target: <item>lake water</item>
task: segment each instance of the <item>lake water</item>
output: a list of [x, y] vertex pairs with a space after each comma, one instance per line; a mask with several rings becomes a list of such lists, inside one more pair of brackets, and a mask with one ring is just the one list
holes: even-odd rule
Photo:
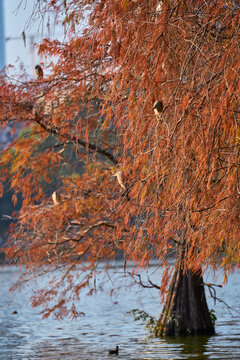
[[[213, 308], [216, 312], [217, 319], [216, 326], [216, 335], [209, 337], [185, 337], [167, 340], [151, 338], [143, 323], [133, 321], [133, 318], [125, 313], [135, 308], [142, 309], [157, 318], [161, 310], [157, 289], [139, 289], [136, 285], [131, 290], [121, 289], [118, 296], [110, 296], [104, 292], [90, 297], [82, 297], [81, 302], [81, 309], [86, 315], [72, 321], [67, 319], [60, 321], [49, 319], [41, 319], [40, 309], [33, 309], [29, 303], [30, 288], [26, 288], [23, 292], [9, 293], [8, 288], [16, 279], [17, 269], [12, 267], [2, 267], [0, 271], [1, 294], [0, 299], [0, 360], [32, 360], [36, 359], [53, 360], [67, 359], [72, 360], [96, 360], [117, 358], [122, 359], [162, 359], [236, 359], [240, 360], [240, 270], [233, 274], [229, 279], [228, 284], [221, 289], [217, 289], [217, 296], [227, 302], [234, 309], [230, 314], [223, 302], [214, 305], [213, 300], [208, 297], [209, 309]], [[108, 354], [108, 348], [114, 348], [119, 345], [119, 357]], [[153, 266], [148, 271], [158, 278], [157, 268]], [[211, 274], [204, 280], [211, 281]], [[122, 265], [117, 263], [114, 270]], [[12, 313], [17, 310], [17, 314]]]

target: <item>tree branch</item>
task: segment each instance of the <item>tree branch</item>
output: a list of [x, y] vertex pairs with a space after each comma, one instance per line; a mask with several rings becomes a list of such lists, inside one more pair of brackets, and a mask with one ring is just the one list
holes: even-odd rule
[[[66, 240], [59, 242], [48, 242], [48, 244], [55, 245], [60, 245], [69, 241], [78, 242], [86, 235], [92, 230], [97, 227], [104, 226], [112, 228], [116, 228], [116, 225], [107, 221], [101, 220], [103, 221], [99, 221], [92, 225], [90, 225], [83, 230], [79, 233], [77, 234], [78, 236], [78, 238], [67, 238]], [[76, 221], [75, 221], [70, 224], [72, 225], [81, 225], [81, 223], [79, 223]]]
[[[136, 283], [140, 285], [144, 288], [155, 288], [159, 290], [161, 289], [158, 285], [154, 284], [149, 278], [148, 276], [148, 282], [151, 284], [149, 285], [143, 283], [143, 282], [140, 274], [133, 274], [129, 272], [127, 272], [136, 282]], [[137, 281], [134, 277], [137, 277], [138, 279]]]
[[39, 116], [36, 115], [34, 121], [38, 123], [44, 130], [52, 134], [54, 134], [63, 138], [74, 144], [78, 144], [85, 148], [86, 149], [90, 149], [93, 153], [94, 151], [104, 156], [110, 160], [113, 164], [117, 165], [119, 163], [118, 162], [112, 154], [107, 151], [96, 145], [77, 138], [74, 134], [69, 135], [65, 134], [64, 135], [60, 134], [58, 130], [56, 128], [50, 127], [49, 127], [40, 120]]
[[208, 287], [210, 295], [214, 300], [214, 305], [216, 305], [216, 301], [223, 303], [227, 308], [230, 314], [232, 315], [231, 310], [236, 311], [238, 311], [228, 305], [225, 301], [221, 299], [216, 296], [216, 289], [213, 287], [217, 287], [222, 288], [222, 285], [215, 284], [211, 283], [203, 283], [203, 285]]

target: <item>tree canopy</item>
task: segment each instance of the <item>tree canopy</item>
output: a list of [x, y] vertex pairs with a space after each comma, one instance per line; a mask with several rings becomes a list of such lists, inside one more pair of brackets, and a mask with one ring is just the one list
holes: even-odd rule
[[[60, 267], [65, 269], [64, 275], [35, 298], [35, 304], [45, 304], [46, 316], [61, 309], [58, 314], [75, 313], [75, 307], [67, 305], [67, 299], [74, 303], [81, 289], [87, 286], [100, 262], [114, 259], [120, 251], [126, 264], [130, 259], [139, 266], [146, 266], [153, 257], [166, 269], [160, 287], [162, 294], [166, 292], [170, 272], [165, 256], [184, 243], [186, 247], [184, 267], [196, 272], [203, 267], [222, 268], [226, 273], [239, 264], [240, 181], [239, 176], [240, 124], [239, 115], [240, 60], [239, 56], [240, 6], [238, 1], [218, 0], [120, 0], [36, 1], [35, 11], [40, 11], [45, 17], [51, 10], [65, 29], [66, 37], [64, 41], [44, 39], [39, 47], [44, 73], [44, 78], [28, 81], [19, 75], [19, 81], [11, 82], [2, 74], [0, 81], [0, 124], [10, 123], [13, 129], [22, 128], [21, 134], [1, 153], [1, 182], [8, 180], [14, 192], [13, 201], [21, 194], [22, 204], [21, 210], [15, 214], [17, 221], [12, 227], [6, 252], [13, 260], [38, 269], [44, 265], [47, 272]], [[77, 267], [85, 274], [74, 284], [71, 271]], [[155, 101], [162, 102], [163, 106], [157, 114], [154, 110]], [[54, 190], [60, 195], [54, 203], [51, 195]], [[55, 298], [55, 305], [47, 305]]]

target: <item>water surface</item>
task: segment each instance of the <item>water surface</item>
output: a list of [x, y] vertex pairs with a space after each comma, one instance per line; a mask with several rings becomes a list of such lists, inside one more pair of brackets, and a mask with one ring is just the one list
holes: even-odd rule
[[[213, 300], [208, 297], [209, 308], [215, 309], [218, 320], [216, 324], [216, 335], [209, 337], [183, 337], [175, 339], [160, 339], [150, 338], [148, 332], [143, 323], [133, 321], [132, 317], [126, 315], [126, 312], [136, 308], [144, 310], [157, 318], [161, 310], [158, 292], [154, 289], [140, 289], [135, 286], [131, 290], [121, 289], [118, 295], [109, 296], [106, 292], [101, 292], [96, 295], [81, 298], [81, 309], [86, 315], [72, 321], [67, 319], [58, 321], [51, 318], [42, 319], [39, 308], [32, 308], [29, 303], [29, 297], [31, 293], [31, 286], [26, 288], [21, 292], [9, 293], [8, 288], [16, 279], [18, 269], [11, 267], [0, 268], [1, 297], [0, 295], [0, 360], [32, 360], [36, 359], [53, 360], [65, 359], [74, 360], [96, 360], [118, 358], [108, 354], [108, 349], [118, 345], [120, 349], [118, 359], [162, 359], [240, 359], [240, 270], [230, 277], [227, 285], [217, 291], [217, 295], [235, 309], [230, 313], [224, 304], [217, 302], [215, 306]], [[153, 265], [149, 270], [156, 277], [160, 276]], [[112, 281], [114, 281], [114, 271], [122, 265], [118, 263], [112, 270]], [[212, 281], [210, 274], [205, 281]], [[12, 313], [17, 310], [17, 314]]]

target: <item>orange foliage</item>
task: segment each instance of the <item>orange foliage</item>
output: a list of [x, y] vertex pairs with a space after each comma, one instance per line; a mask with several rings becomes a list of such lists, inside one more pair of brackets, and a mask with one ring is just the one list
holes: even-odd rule
[[[99, 262], [113, 259], [120, 250], [126, 260], [139, 261], [144, 267], [155, 255], [164, 266], [166, 254], [182, 245], [189, 247], [184, 267], [198, 270], [201, 265], [222, 266], [227, 272], [239, 264], [240, 196], [239, 161], [240, 145], [236, 133], [239, 126], [239, 89], [240, 73], [239, 48], [240, 6], [226, 1], [189, 0], [185, 1], [163, 0], [160, 8], [158, 0], [115, 0], [75, 2], [77, 1], [44, 1], [46, 12], [50, 9], [56, 12], [68, 35], [66, 43], [44, 39], [38, 52], [50, 59], [45, 65], [52, 75], [41, 80], [12, 84], [2, 76], [0, 84], [0, 117], [2, 123], [11, 123], [13, 127], [27, 128], [28, 132], [19, 137], [1, 154], [1, 180], [5, 181], [7, 174], [15, 196], [20, 192], [24, 203], [17, 217], [18, 221], [10, 236], [7, 253], [35, 267], [44, 265], [48, 268], [66, 267], [66, 274], [55, 285], [57, 293], [67, 279], [72, 286], [51, 309], [46, 305], [56, 297], [56, 292], [45, 292], [35, 299], [35, 304], [45, 304], [46, 313], [56, 312], [70, 300], [89, 283]], [[68, 274], [78, 266], [87, 273], [86, 277], [73, 284]], [[53, 175], [62, 199], [57, 206], [52, 203]], [[165, 105], [160, 120], [154, 115], [153, 104], [158, 99]], [[120, 186], [114, 174], [119, 167], [123, 171], [126, 191]], [[89, 18], [78, 32], [74, 33], [72, 24], [79, 28], [83, 15]], [[162, 290], [166, 291], [169, 278], [167, 271], [164, 275]], [[71, 167], [71, 173], [60, 172], [64, 163]], [[77, 312], [72, 305], [64, 314]], [[55, 56], [56, 65], [50, 61]]]

